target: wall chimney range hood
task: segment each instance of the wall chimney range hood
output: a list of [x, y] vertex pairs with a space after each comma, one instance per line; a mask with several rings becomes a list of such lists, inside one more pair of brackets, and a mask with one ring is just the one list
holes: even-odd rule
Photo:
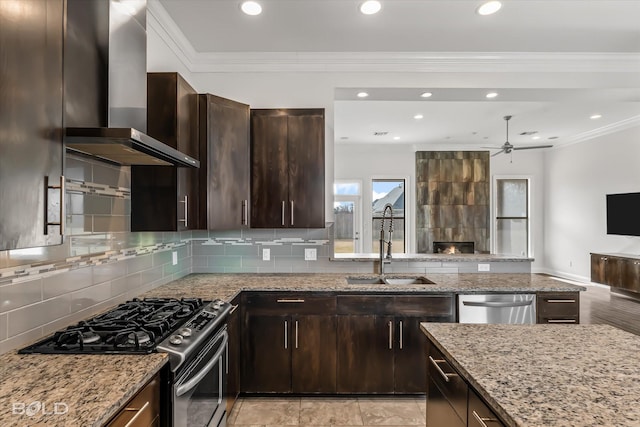
[[147, 127], [146, 0], [67, 0], [67, 12], [64, 53], [64, 100], [65, 146], [68, 151], [76, 152], [123, 165], [156, 165], [190, 167], [199, 168], [199, 161], [146, 134]]

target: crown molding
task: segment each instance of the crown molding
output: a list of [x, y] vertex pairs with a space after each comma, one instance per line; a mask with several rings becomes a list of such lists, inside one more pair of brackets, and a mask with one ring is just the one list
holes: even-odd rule
[[548, 52], [205, 52], [197, 52], [162, 5], [159, 0], [148, 0], [148, 25], [154, 29], [190, 72], [199, 73], [260, 72], [466, 72], [572, 72], [587, 73], [591, 72], [626, 73], [640, 69], [640, 53], [609, 53], [587, 52], [583, 53], [571, 52], [564, 53]]
[[577, 134], [566, 139], [556, 145], [557, 149], [563, 148], [572, 145], [618, 132], [640, 126], [640, 114], [626, 119], [582, 133]]

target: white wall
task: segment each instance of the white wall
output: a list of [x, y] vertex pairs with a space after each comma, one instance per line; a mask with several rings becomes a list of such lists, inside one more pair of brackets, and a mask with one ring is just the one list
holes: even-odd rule
[[606, 234], [606, 193], [640, 192], [640, 126], [571, 146], [551, 151], [547, 155], [545, 161], [545, 172], [546, 178], [544, 204], [545, 228], [545, 241], [544, 264], [550, 272], [572, 278], [589, 280], [590, 272], [590, 252], [605, 252], [640, 253], [640, 237], [610, 236]]

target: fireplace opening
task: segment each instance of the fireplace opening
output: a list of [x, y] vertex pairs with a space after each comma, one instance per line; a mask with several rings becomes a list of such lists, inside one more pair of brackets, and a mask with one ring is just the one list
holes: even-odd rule
[[473, 254], [475, 251], [475, 247], [474, 242], [433, 242], [433, 253], [438, 254]]

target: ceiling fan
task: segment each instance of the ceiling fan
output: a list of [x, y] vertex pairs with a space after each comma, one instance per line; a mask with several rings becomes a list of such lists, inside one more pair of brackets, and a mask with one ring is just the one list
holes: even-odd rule
[[504, 116], [506, 123], [506, 142], [502, 146], [498, 147], [481, 147], [483, 148], [492, 149], [496, 149], [501, 150], [491, 155], [491, 157], [497, 156], [502, 153], [508, 154], [515, 150], [537, 149], [546, 148], [550, 148], [554, 145], [538, 145], [516, 146], [512, 145], [509, 141], [509, 120], [513, 117], [510, 115]]

